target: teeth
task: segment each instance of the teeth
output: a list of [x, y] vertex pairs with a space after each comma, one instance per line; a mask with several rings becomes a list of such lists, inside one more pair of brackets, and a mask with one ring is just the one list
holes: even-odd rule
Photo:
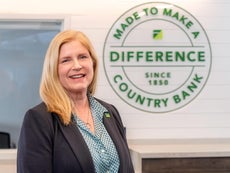
[[70, 77], [76, 79], [79, 78], [80, 78], [84, 76], [83, 74], [78, 74], [80, 75], [74, 75]]

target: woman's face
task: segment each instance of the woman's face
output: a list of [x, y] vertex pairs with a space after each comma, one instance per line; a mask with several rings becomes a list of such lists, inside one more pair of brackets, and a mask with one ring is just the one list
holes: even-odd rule
[[70, 42], [69, 42], [62, 45], [60, 49], [58, 64], [58, 74], [61, 85], [66, 89], [69, 94], [74, 95], [72, 94], [77, 94], [87, 92], [87, 89], [93, 78], [94, 73], [93, 70], [93, 62], [91, 57], [88, 51], [79, 41], [75, 40]]

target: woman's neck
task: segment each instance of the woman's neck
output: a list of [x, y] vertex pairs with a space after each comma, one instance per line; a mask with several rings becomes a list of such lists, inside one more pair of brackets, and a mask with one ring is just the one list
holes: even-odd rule
[[77, 99], [73, 100], [73, 113], [80, 119], [81, 119], [93, 134], [94, 132], [94, 123], [90, 107], [90, 105], [87, 95], [86, 95], [82, 97], [77, 97]]

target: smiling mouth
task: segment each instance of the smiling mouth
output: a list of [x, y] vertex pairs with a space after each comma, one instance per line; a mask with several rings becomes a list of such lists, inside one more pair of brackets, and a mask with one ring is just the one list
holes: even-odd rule
[[77, 74], [79, 75], [74, 75], [70, 76], [70, 78], [75, 79], [81, 78], [87, 76], [84, 74]]

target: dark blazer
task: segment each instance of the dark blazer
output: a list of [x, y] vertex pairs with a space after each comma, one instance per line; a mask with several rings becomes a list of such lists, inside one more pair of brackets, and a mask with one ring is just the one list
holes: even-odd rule
[[[17, 173], [95, 173], [93, 162], [88, 148], [77, 126], [73, 122], [66, 126], [62, 123], [56, 114], [47, 112], [46, 104], [42, 103], [27, 111], [25, 115], [18, 144], [17, 165]], [[99, 100], [98, 101], [110, 112], [110, 117], [103, 116], [103, 122], [117, 149], [120, 160], [120, 164], [119, 173], [134, 173], [133, 167], [128, 147], [125, 135], [125, 131], [119, 114], [116, 108], [112, 105]]]

